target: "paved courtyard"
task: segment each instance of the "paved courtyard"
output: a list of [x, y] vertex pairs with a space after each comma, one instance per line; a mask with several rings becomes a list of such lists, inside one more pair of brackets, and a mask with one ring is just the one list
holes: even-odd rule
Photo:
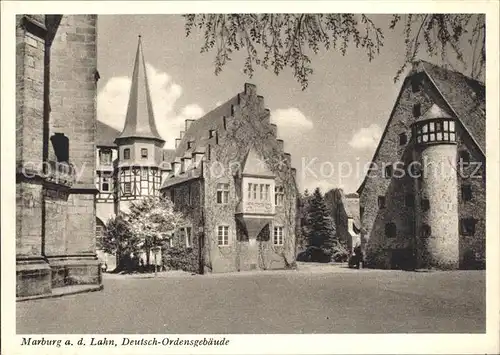
[[307, 267], [299, 271], [284, 271], [200, 276], [175, 274], [153, 278], [124, 277], [104, 275], [104, 291], [47, 299], [35, 300], [17, 303], [17, 333], [266, 333], [371, 333], [394, 332], [402, 333], [451, 332], [485, 332], [485, 271], [428, 272], [334, 269]]

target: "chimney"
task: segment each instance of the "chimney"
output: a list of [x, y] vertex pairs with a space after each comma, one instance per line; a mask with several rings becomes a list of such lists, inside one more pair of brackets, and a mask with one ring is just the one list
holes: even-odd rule
[[189, 131], [188, 130], [190, 126], [195, 120], [191, 119], [186, 119], [185, 122], [185, 131]]
[[175, 141], [175, 148], [177, 149], [179, 147], [181, 140], [180, 138], [176, 138]]

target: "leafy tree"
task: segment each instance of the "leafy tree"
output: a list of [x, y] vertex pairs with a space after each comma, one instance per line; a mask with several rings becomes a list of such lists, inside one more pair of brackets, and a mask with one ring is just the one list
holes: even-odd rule
[[161, 197], [147, 197], [132, 202], [128, 212], [125, 217], [126, 221], [135, 237], [136, 247], [142, 249], [146, 252], [146, 264], [150, 266], [150, 252], [153, 248], [161, 246], [164, 233], [176, 229], [178, 225], [182, 223], [183, 219], [182, 214], [174, 210], [174, 205], [169, 199]]
[[329, 253], [331, 253], [335, 243], [335, 231], [334, 224], [323, 197], [319, 188], [316, 188], [310, 200], [308, 208], [307, 220], [308, 228], [309, 246], [314, 246], [320, 248]]
[[106, 229], [102, 239], [100, 247], [105, 252], [109, 254], [116, 255], [117, 263], [117, 269], [120, 269], [123, 264], [121, 262], [123, 255], [129, 255], [137, 250], [136, 246], [138, 242], [132, 233], [128, 224], [122, 215], [120, 214], [109, 219], [106, 225]]
[[[369, 61], [379, 54], [384, 42], [384, 30], [373, 22], [374, 15], [354, 14], [184, 14], [186, 35], [188, 36], [195, 30], [202, 31], [205, 40], [200, 52], [215, 51], [215, 75], [219, 74], [235, 52], [246, 51], [243, 70], [250, 78], [254, 71], [254, 66], [260, 66], [266, 69], [272, 69], [277, 76], [286, 68], [291, 68], [294, 76], [304, 90], [308, 86], [309, 77], [313, 72], [310, 55], [319, 53], [320, 48], [338, 50], [344, 56], [350, 45], [364, 50]], [[485, 17], [481, 14], [410, 14], [406, 15], [393, 15], [385, 30], [397, 30], [402, 22], [406, 52], [404, 60], [394, 78], [396, 82], [408, 65], [413, 62], [423, 47], [430, 56], [440, 55], [444, 61], [451, 55], [460, 62], [468, 62], [472, 78], [478, 78], [484, 70], [486, 54], [485, 47]], [[464, 45], [469, 45], [472, 50], [472, 58], [465, 58], [463, 52]]]
[[299, 250], [304, 248], [308, 244], [309, 236], [309, 227], [308, 220], [307, 216], [308, 216], [309, 205], [311, 197], [307, 188], [299, 197], [299, 207], [297, 211], [298, 215], [298, 218], [300, 222], [300, 227], [297, 233], [297, 247]]

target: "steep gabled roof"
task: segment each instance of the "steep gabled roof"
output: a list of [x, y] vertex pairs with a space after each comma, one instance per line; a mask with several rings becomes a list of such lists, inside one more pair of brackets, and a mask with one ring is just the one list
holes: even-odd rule
[[98, 120], [97, 119], [96, 130], [96, 146], [111, 147], [116, 147], [114, 141], [120, 132], [114, 128]]
[[125, 123], [124, 128], [118, 138], [128, 138], [135, 137], [155, 139], [164, 142], [158, 132], [156, 127], [151, 97], [141, 40], [141, 37], [139, 36], [133, 72]]
[[[468, 77], [458, 72], [449, 70], [430, 63], [422, 60], [413, 63], [413, 69], [408, 75], [403, 83], [388, 120], [375, 152], [371, 161], [373, 162], [377, 156], [395, 111], [408, 78], [417, 72], [424, 72], [458, 120], [468, 133], [473, 142], [475, 143], [483, 155], [485, 155], [485, 135], [486, 125], [485, 102], [485, 87], [483, 83]], [[369, 175], [366, 175], [362, 183], [356, 192], [360, 194], [363, 189]]]
[[483, 83], [468, 77], [459, 72], [448, 70], [428, 62], [422, 61], [423, 68], [442, 96], [447, 103], [454, 112], [475, 143], [477, 144], [483, 155], [485, 155], [486, 149], [486, 139], [485, 86]]

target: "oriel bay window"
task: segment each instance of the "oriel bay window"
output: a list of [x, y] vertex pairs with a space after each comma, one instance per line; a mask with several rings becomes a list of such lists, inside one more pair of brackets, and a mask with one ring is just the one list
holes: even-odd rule
[[455, 121], [451, 119], [438, 119], [426, 121], [417, 126], [415, 131], [416, 139], [417, 143], [440, 142], [442, 141], [447, 142], [454, 142], [456, 139], [456, 134]]
[[269, 184], [264, 184], [248, 183], [248, 195], [247, 195], [249, 200], [260, 201], [269, 201], [271, 200], [270, 191], [271, 185]]

